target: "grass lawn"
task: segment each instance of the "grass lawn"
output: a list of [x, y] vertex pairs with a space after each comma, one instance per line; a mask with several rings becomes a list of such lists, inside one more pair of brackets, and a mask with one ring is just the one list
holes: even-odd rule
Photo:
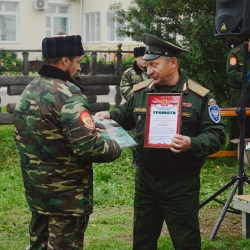
[[[94, 212], [91, 216], [90, 222], [86, 232], [85, 241], [85, 250], [128, 250], [132, 248], [133, 195], [135, 170], [131, 168], [131, 160], [132, 156], [129, 148], [126, 148], [119, 159], [111, 163], [94, 164]], [[0, 250], [21, 250], [27, 244], [29, 239], [28, 230], [30, 215], [25, 199], [23, 191], [23, 187], [19, 165], [19, 157], [14, 142], [14, 132], [13, 125], [0, 126], [0, 222]], [[246, 250], [250, 249], [250, 240], [241, 240], [241, 215], [231, 214], [227, 213], [220, 227], [214, 240], [210, 242], [209, 237], [221, 212], [222, 206], [217, 202], [211, 201], [200, 210], [200, 216], [202, 240], [202, 249], [235, 250]], [[232, 177], [238, 174], [238, 163], [236, 158], [232, 157], [220, 157], [222, 158], [209, 159], [202, 169], [201, 174], [201, 201], [205, 200], [230, 181]], [[158, 250], [172, 250], [173, 248], [166, 226], [164, 226], [159, 242]], [[222, 202], [226, 201], [232, 188], [232, 185], [218, 197]], [[245, 193], [250, 193], [248, 184], [244, 189]], [[249, 168], [245, 167], [246, 175], [250, 174]]]

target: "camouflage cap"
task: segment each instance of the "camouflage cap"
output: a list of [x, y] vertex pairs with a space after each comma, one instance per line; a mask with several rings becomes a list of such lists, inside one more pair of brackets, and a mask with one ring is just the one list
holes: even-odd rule
[[79, 56], [84, 55], [84, 52], [81, 40], [81, 36], [79, 35], [56, 35], [58, 36], [47, 37], [43, 39], [42, 44], [42, 49], [43, 57], [46, 58], [51, 58], [70, 57]]
[[141, 59], [146, 60], [153, 60], [161, 56], [174, 57], [180, 58], [180, 52], [186, 52], [188, 51], [184, 49], [173, 44], [169, 42], [164, 41], [161, 39], [157, 37], [150, 34], [143, 34], [142, 37], [142, 41], [147, 45], [144, 57]]

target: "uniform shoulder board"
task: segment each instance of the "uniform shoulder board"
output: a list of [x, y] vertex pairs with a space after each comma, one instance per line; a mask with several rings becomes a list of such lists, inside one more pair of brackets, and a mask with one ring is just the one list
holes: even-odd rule
[[204, 87], [193, 80], [192, 79], [188, 79], [188, 87], [190, 90], [203, 97], [207, 94], [210, 90]]
[[234, 54], [239, 52], [240, 51], [240, 47], [237, 47], [237, 49], [236, 47], [234, 51], [233, 49], [233, 52]]
[[73, 94], [77, 94], [80, 90], [81, 89], [74, 84], [68, 81], [66, 81], [66, 86], [70, 89]]
[[137, 84], [133, 85], [133, 91], [136, 92], [147, 87], [153, 80], [151, 79], [147, 79], [147, 80], [140, 82]]

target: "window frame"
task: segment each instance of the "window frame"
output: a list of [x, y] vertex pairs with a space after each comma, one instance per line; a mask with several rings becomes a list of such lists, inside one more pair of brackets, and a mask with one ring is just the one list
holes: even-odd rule
[[[72, 9], [71, 4], [63, 3], [49, 3], [48, 6], [49, 6], [48, 10], [45, 11], [45, 32], [47, 37], [47, 32], [49, 31], [51, 32], [50, 36], [54, 36], [55, 35], [57, 31], [55, 30], [54, 29], [54, 19], [55, 17], [59, 17], [64, 18], [62, 17], [68, 18], [67, 28], [66, 30], [66, 34], [71, 34], [72, 32], [72, 24], [73, 20], [72, 15]], [[68, 7], [68, 13], [59, 13], [58, 11], [60, 6], [67, 7]], [[52, 13], [48, 12], [50, 7], [51, 6], [55, 6], [56, 10], [56, 13]], [[48, 16], [50, 18], [51, 26], [49, 29], [47, 26], [47, 20]]]
[[[123, 40], [117, 40], [117, 35], [115, 31], [115, 40], [108, 40], [108, 36], [111, 36], [108, 33], [108, 14], [113, 14], [114, 16], [116, 15], [115, 12], [109, 11], [107, 11], [106, 14], [106, 43], [126, 43], [127, 41], [126, 37], [122, 37], [125, 39]], [[115, 24], [114, 27], [116, 31], [117, 27], [118, 22], [116, 21], [113, 23]]]
[[[101, 41], [101, 12], [99, 11], [95, 11], [93, 12], [89, 12], [83, 13], [84, 26], [83, 35], [84, 33], [83, 38], [84, 38], [83, 41], [85, 43], [100, 43]], [[87, 14], [88, 16], [89, 22], [91, 19], [91, 14], [95, 14], [95, 29], [94, 31], [95, 35], [95, 40], [91, 40], [91, 35], [92, 35], [91, 31], [91, 27], [90, 30], [88, 42], [86, 38], [87, 36], [87, 26], [86, 28], [87, 22]], [[99, 14], [99, 40], [97, 39], [98, 37], [98, 33], [97, 18], [97, 14]]]
[[[0, 3], [4, 4], [7, 3], [15, 3], [15, 8], [16, 24], [15, 22], [16, 39], [14, 40], [0, 40], [0, 43], [5, 44], [11, 44], [20, 43], [21, 39], [21, 35], [20, 30], [21, 30], [20, 15], [20, 0], [10, 0], [6, 1], [0, 1]], [[0, 11], [0, 15], [8, 15], [8, 12], [4, 11]]]

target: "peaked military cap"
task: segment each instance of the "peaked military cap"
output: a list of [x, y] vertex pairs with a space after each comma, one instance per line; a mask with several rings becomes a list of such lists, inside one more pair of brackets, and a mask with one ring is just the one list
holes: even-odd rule
[[146, 60], [153, 60], [161, 56], [171, 57], [175, 57], [179, 58], [180, 56], [180, 52], [186, 52], [188, 51], [184, 49], [173, 44], [169, 42], [164, 41], [161, 39], [157, 37], [150, 34], [143, 34], [142, 36], [142, 40], [146, 45], [146, 49], [144, 57], [141, 59]]

